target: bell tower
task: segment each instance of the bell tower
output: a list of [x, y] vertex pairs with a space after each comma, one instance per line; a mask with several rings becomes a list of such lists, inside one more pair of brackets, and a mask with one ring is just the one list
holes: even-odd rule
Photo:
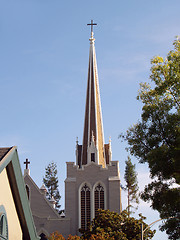
[[65, 181], [65, 209], [66, 217], [70, 219], [71, 225], [71, 235], [78, 234], [78, 229], [86, 229], [89, 222], [96, 216], [98, 209], [108, 209], [120, 213], [121, 211], [121, 193], [120, 180], [119, 161], [112, 161], [111, 140], [106, 145], [104, 142], [104, 134], [102, 116], [100, 96], [98, 75], [95, 48], [95, 42], [93, 30], [93, 26], [96, 25], [91, 19], [90, 27], [91, 25], [91, 31], [89, 55], [88, 75], [86, 96], [85, 113], [83, 135], [83, 142], [81, 146], [76, 140], [76, 164], [73, 162], [67, 162], [67, 177]]

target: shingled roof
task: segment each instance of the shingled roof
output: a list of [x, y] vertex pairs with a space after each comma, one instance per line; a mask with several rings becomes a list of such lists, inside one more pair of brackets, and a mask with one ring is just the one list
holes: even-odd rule
[[12, 148], [13, 147], [3, 147], [5, 148], [0, 148], [0, 162], [4, 157]]

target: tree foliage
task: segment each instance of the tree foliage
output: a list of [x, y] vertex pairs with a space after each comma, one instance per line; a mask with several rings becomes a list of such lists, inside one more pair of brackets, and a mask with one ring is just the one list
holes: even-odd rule
[[[48, 240], [67, 240], [62, 236], [64, 235], [60, 234], [57, 230], [56, 232], [53, 232], [48, 238]], [[80, 240], [81, 238], [79, 236], [75, 235], [76, 236], [69, 235], [67, 239], [68, 240]]]
[[61, 235], [63, 234], [61, 234], [57, 231], [55, 232], [53, 232], [48, 238], [48, 240], [65, 240], [65, 238]]
[[75, 236], [69, 235], [67, 239], [68, 240], [80, 240], [80, 237], [76, 235]]
[[169, 218], [161, 228], [169, 234], [169, 239], [178, 239], [180, 236], [180, 191], [179, 187], [180, 181], [180, 41], [176, 40], [174, 43], [174, 50], [170, 51], [165, 59], [159, 56], [152, 59], [151, 63], [152, 65], [150, 78], [152, 82], [152, 86], [146, 83], [141, 84], [137, 99], [141, 101], [143, 105], [141, 119], [138, 123], [128, 129], [125, 135], [120, 135], [128, 142], [130, 153], [137, 157], [140, 163], [148, 163], [151, 177], [155, 180], [147, 186], [146, 185], [142, 198], [146, 201], [151, 200], [153, 209], [159, 210], [161, 218]]
[[125, 161], [126, 165], [125, 169], [125, 173], [124, 177], [126, 184], [124, 189], [126, 190], [128, 195], [127, 194], [128, 200], [128, 206], [127, 208], [128, 212], [128, 216], [131, 213], [130, 208], [132, 208], [132, 203], [136, 203], [137, 204], [139, 203], [138, 184], [137, 178], [137, 174], [135, 170], [135, 164], [133, 165], [129, 156], [128, 157], [127, 161]]
[[56, 209], [59, 210], [60, 206], [59, 202], [61, 197], [58, 188], [58, 182], [57, 171], [57, 167], [56, 163], [52, 162], [48, 164], [48, 165], [45, 169], [45, 178], [44, 176], [43, 181], [47, 189], [47, 197], [49, 200], [53, 198], [52, 197], [55, 199], [56, 203]]
[[[88, 239], [84, 239], [87, 240], [114, 240], [114, 237], [110, 237], [109, 234], [107, 234], [102, 231], [101, 233], [93, 234], [92, 233]], [[82, 238], [83, 240], [83, 237]]]
[[[103, 209], [99, 210], [97, 215], [88, 227], [87, 230], [81, 231], [83, 233], [82, 238], [85, 239], [112, 239], [117, 240], [121, 239], [122, 240], [132, 240], [141, 239], [141, 228], [142, 222], [144, 227], [144, 228], [148, 226], [144, 221], [145, 217], [141, 216], [140, 214], [140, 219], [136, 219], [132, 217], [129, 217], [127, 211], [124, 211], [120, 214], [113, 212], [108, 211], [110, 210], [101, 210]], [[154, 235], [155, 231], [151, 231], [149, 228], [144, 236], [144, 239], [151, 239]], [[91, 238], [94, 236], [100, 236], [103, 238]]]

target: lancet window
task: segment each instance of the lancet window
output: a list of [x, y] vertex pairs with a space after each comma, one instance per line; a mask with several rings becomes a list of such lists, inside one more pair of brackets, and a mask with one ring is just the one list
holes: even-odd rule
[[91, 153], [91, 161], [94, 162], [95, 162], [95, 153]]
[[104, 192], [104, 188], [100, 183], [95, 187], [94, 194], [94, 198], [95, 204], [94, 202], [95, 213], [95, 217], [97, 214], [98, 209], [103, 209], [105, 208], [104, 197], [105, 196]]
[[30, 189], [28, 185], [26, 183], [26, 190], [28, 198], [29, 201], [30, 195]]
[[81, 189], [81, 227], [82, 229], [86, 229], [87, 225], [91, 220], [91, 195], [90, 188], [86, 185], [88, 184], [84, 184], [82, 188]]
[[6, 215], [4, 206], [0, 205], [0, 239], [6, 240], [10, 239], [8, 237], [8, 226], [7, 217]]

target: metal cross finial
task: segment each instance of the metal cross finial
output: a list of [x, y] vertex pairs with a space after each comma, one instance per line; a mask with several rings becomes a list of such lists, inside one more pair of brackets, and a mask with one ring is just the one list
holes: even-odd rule
[[97, 25], [97, 23], [93, 23], [93, 21], [92, 19], [90, 24], [86, 24], [91, 26], [91, 36], [93, 36], [93, 26], [96, 25]]
[[30, 160], [29, 162], [27, 158], [26, 161], [23, 163], [26, 164], [26, 169], [28, 169], [28, 164], [30, 164]]

